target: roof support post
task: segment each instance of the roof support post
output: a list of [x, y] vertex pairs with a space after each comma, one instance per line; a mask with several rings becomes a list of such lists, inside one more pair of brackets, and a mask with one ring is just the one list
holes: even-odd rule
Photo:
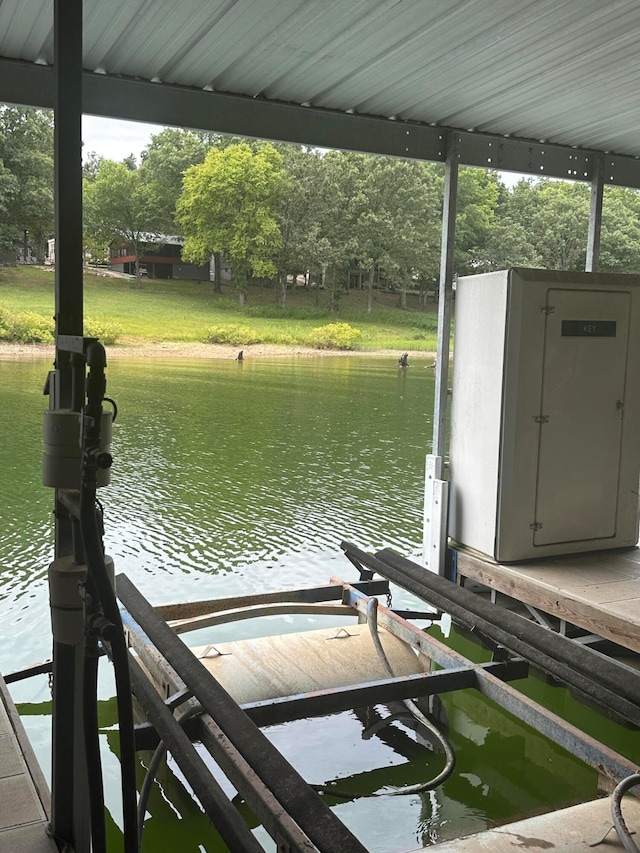
[[596, 272], [598, 268], [600, 248], [601, 227], [604, 180], [604, 155], [595, 158], [591, 188], [591, 194], [586, 261], [586, 272]]
[[433, 437], [432, 456], [445, 458], [449, 361], [455, 237], [455, 229], [458, 176], [459, 148], [458, 134], [450, 132], [447, 138], [442, 226], [438, 314], [437, 353], [433, 425]]
[[[56, 238], [55, 299], [56, 361], [48, 383], [51, 408], [80, 410], [84, 399], [85, 358], [60, 347], [60, 335], [83, 336], [82, 221], [82, 164], [81, 157], [83, 0], [54, 0], [54, 66], [55, 70], [54, 137], [55, 234]], [[79, 853], [91, 850], [85, 738], [83, 728], [83, 703], [85, 664], [85, 643], [82, 622], [74, 633], [69, 630], [71, 615], [65, 612], [54, 624], [53, 646], [51, 827], [55, 838]], [[82, 552], [77, 524], [63, 505], [56, 489], [55, 508], [55, 560], [50, 569], [50, 593], [53, 601], [65, 587], [65, 578], [81, 568]], [[74, 603], [82, 603], [76, 592]]]
[[[56, 358], [49, 388], [51, 408], [80, 410], [84, 397], [84, 358], [59, 347], [60, 335], [83, 336], [83, 259], [82, 158], [82, 34], [83, 0], [55, 1], [54, 8], [54, 59], [55, 81], [54, 116], [54, 183], [56, 258], [55, 269], [55, 312]], [[60, 512], [56, 506], [55, 557], [60, 558], [74, 553], [73, 532], [66, 512]]]

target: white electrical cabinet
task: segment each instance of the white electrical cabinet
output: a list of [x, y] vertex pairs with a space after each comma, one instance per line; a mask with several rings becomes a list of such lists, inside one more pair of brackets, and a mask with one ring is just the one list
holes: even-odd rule
[[602, 549], [634, 546], [638, 540], [640, 457], [640, 276], [514, 269], [458, 279], [456, 291], [450, 451], [450, 536], [453, 541], [503, 562]]

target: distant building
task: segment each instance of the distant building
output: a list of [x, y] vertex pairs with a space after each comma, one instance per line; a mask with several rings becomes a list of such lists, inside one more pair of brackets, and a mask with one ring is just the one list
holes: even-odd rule
[[[157, 279], [211, 280], [210, 268], [211, 264], [198, 265], [186, 263], [182, 259], [182, 248], [185, 242], [183, 238], [177, 236], [155, 235], [142, 235], [145, 244], [139, 259], [141, 274]], [[112, 270], [135, 275], [135, 256], [133, 244], [120, 238], [112, 241], [109, 246], [109, 261]], [[153, 243], [153, 249], [149, 248]]]
[[[186, 240], [178, 236], [143, 234], [140, 241], [143, 246], [142, 253], [139, 259], [141, 274], [150, 278], [161, 279], [194, 280], [215, 281], [213, 256], [208, 264], [200, 265], [188, 264], [182, 260], [182, 248]], [[112, 271], [135, 275], [135, 256], [133, 244], [117, 237], [109, 245], [109, 264]], [[46, 254], [43, 263], [55, 266], [56, 254], [56, 241], [54, 236], [47, 239]], [[223, 261], [221, 272], [222, 281], [231, 281], [231, 266]], [[10, 259], [15, 262], [14, 256]]]

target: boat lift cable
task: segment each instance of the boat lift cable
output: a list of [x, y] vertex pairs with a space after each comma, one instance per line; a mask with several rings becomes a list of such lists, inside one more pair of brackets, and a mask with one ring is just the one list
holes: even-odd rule
[[[441, 785], [450, 777], [454, 770], [456, 761], [454, 752], [446, 737], [420, 710], [414, 701], [410, 699], [404, 699], [404, 703], [414, 720], [431, 734], [440, 744], [446, 759], [445, 766], [437, 775], [427, 782], [386, 791], [379, 791], [368, 794], [349, 792], [334, 788], [330, 786], [320, 786], [314, 785], [314, 790], [342, 799], [365, 798], [387, 796], [402, 796], [418, 794], [433, 790]], [[382, 645], [378, 629], [377, 612], [378, 602], [376, 598], [370, 598], [367, 603], [367, 621], [372, 640], [378, 656], [389, 676], [394, 679], [395, 675]], [[376, 724], [378, 728], [382, 725], [387, 725], [400, 717], [393, 715]]]
[[626, 792], [640, 783], [640, 771], [623, 780], [618, 784], [613, 793], [611, 803], [611, 811], [613, 822], [621, 843], [627, 853], [640, 853], [638, 846], [634, 842], [623, 818], [621, 805], [623, 796]]
[[110, 646], [115, 675], [121, 757], [121, 782], [123, 802], [124, 853], [138, 853], [137, 813], [137, 794], [135, 770], [135, 746], [131, 683], [129, 671], [129, 657], [120, 613], [115, 596], [115, 591], [106, 566], [96, 504], [96, 475], [98, 468], [111, 463], [110, 459], [102, 459], [99, 445], [102, 404], [106, 387], [104, 372], [106, 361], [104, 347], [97, 342], [92, 342], [87, 349], [87, 361], [89, 369], [86, 385], [87, 400], [83, 412], [83, 459], [80, 498], [80, 529], [89, 576], [97, 594], [105, 618], [110, 624], [102, 630], [103, 636]]

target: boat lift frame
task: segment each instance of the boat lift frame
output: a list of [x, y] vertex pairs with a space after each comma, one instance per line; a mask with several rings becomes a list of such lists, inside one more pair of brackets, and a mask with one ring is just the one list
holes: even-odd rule
[[[131, 649], [133, 689], [150, 723], [137, 726], [137, 749], [152, 749], [162, 739], [212, 820], [219, 809], [233, 808], [203, 762], [189, 739], [200, 741], [272, 837], [285, 851], [327, 853], [365, 849], [257, 728], [313, 716], [322, 716], [353, 708], [473, 688], [597, 770], [601, 790], [611, 790], [617, 782], [635, 772], [634, 764], [514, 689], [508, 682], [528, 676], [529, 664], [523, 658], [510, 656], [502, 645], [493, 643], [493, 660], [480, 664], [471, 662], [389, 608], [377, 604], [378, 623], [427, 659], [430, 672], [240, 705], [234, 701], [184, 643], [178, 634], [243, 618], [286, 612], [342, 613], [366, 620], [371, 597], [389, 594], [389, 580], [371, 580], [371, 570], [380, 572], [383, 562], [343, 542], [346, 555], [369, 578], [354, 585], [333, 577], [329, 586], [153, 608], [124, 574], [117, 577], [118, 597], [124, 606], [123, 619]], [[203, 710], [182, 728], [173, 715], [176, 709], [200, 703]], [[213, 789], [221, 801], [210, 805]], [[453, 586], [442, 578], [430, 576], [431, 580]], [[467, 611], [470, 620], [478, 618]]]

